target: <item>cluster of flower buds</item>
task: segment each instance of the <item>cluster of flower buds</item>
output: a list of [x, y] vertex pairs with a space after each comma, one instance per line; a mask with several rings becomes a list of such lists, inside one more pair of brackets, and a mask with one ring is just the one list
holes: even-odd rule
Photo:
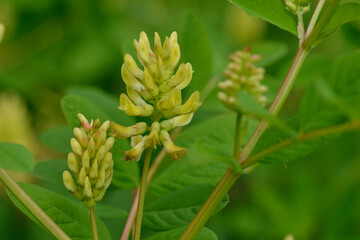
[[220, 90], [218, 93], [218, 97], [224, 105], [231, 109], [235, 111], [240, 111], [237, 102], [237, 93], [240, 91], [244, 91], [248, 93], [253, 96], [263, 107], [268, 99], [262, 94], [268, 90], [267, 87], [261, 84], [261, 80], [263, 80], [265, 71], [263, 68], [255, 66], [254, 64], [261, 59], [259, 55], [252, 55], [249, 48], [245, 48], [244, 51], [237, 51], [233, 54], [229, 56], [230, 62], [227, 67], [224, 71], [224, 75], [228, 78], [226, 80], [219, 83], [218, 86]]
[[285, 4], [287, 9], [294, 14], [296, 14], [299, 12], [303, 14], [309, 11], [310, 9], [310, 4], [309, 0], [285, 0]]
[[[192, 78], [193, 70], [190, 63], [182, 63], [176, 70], [180, 57], [180, 49], [177, 40], [177, 33], [173, 32], [170, 37], [166, 37], [163, 44], [157, 32], [155, 33], [153, 50], [151, 49], [149, 39], [145, 33], [141, 32], [139, 41], [134, 40], [134, 44], [137, 54], [137, 58], [143, 69], [140, 69], [131, 55], [127, 54], [124, 57], [124, 63], [121, 70], [123, 80], [126, 85], [127, 94], [121, 94], [120, 99], [120, 109], [130, 116], [135, 116], [148, 117], [152, 119], [152, 123], [150, 127], [144, 122], [140, 122], [128, 128], [112, 122], [110, 127], [116, 138], [127, 138], [131, 137], [131, 144], [132, 148], [128, 151], [124, 152], [126, 160], [139, 160], [144, 150], [149, 147], [156, 148], [156, 145], [162, 143], [169, 155], [174, 158], [180, 158], [186, 153], [186, 149], [174, 145], [169, 135], [168, 131], [176, 127], [186, 125], [191, 121], [194, 111], [201, 105], [199, 92], [195, 91], [186, 102], [182, 103], [182, 99], [181, 90], [188, 86]], [[149, 135], [142, 135], [149, 131]]]
[[[112, 180], [113, 170], [113, 163], [112, 154], [109, 152], [114, 143], [114, 137], [107, 137], [107, 132], [111, 123], [107, 121], [101, 124], [99, 119], [89, 121], [81, 114], [77, 114], [82, 126], [73, 130], [75, 137], [71, 139], [71, 145], [73, 152], [68, 154], [68, 166], [71, 172], [67, 171], [63, 171], [63, 181], [65, 186], [72, 194], [76, 198], [83, 201], [89, 209], [94, 206], [96, 201], [100, 201], [103, 197]], [[74, 178], [72, 177], [71, 173], [73, 174]]]

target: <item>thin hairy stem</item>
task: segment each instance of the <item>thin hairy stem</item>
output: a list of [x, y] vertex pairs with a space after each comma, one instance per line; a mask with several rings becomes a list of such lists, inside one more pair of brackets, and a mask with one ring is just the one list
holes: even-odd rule
[[96, 222], [96, 218], [94, 210], [94, 207], [93, 207], [89, 209], [89, 213], [91, 225], [93, 240], [99, 240], [97, 226]]
[[5, 186], [16, 198], [42, 225], [43, 227], [57, 239], [62, 240], [71, 240], [69, 236], [42, 210], [30, 197], [14, 180], [4, 169], [0, 168], [0, 180]]
[[135, 224], [134, 239], [136, 240], [140, 240], [141, 230], [142, 221], [144, 204], [146, 190], [147, 188], [147, 178], [150, 164], [152, 149], [150, 146], [146, 151], [145, 157], [142, 174], [139, 191], [139, 197], [136, 214]]

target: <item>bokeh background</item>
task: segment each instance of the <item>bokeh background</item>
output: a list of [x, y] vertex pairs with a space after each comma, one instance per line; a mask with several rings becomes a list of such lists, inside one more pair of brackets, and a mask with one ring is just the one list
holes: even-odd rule
[[[211, 48], [212, 68], [210, 79], [222, 80], [222, 69], [227, 65], [227, 56], [233, 51], [248, 46], [262, 46], [261, 43], [276, 43], [279, 50], [271, 53], [278, 56], [266, 69], [267, 75], [275, 79], [283, 79], [297, 47], [297, 39], [288, 33], [259, 19], [251, 17], [228, 1], [212, 0], [184, 0], [180, 1], [162, 0], [75, 0], [0, 0], [0, 21], [6, 25], [6, 33], [0, 48], [0, 140], [24, 144], [36, 157], [37, 161], [65, 157], [45, 146], [39, 139], [42, 132], [53, 127], [66, 124], [60, 105], [60, 100], [70, 87], [91, 87], [100, 89], [116, 97], [124, 90], [120, 72], [124, 53], [132, 51], [132, 41], [143, 30], [152, 38], [152, 32], [159, 32], [162, 37], [168, 35], [173, 31], [188, 31], [184, 27], [186, 17], [190, 14], [203, 26]], [[292, 234], [296, 240], [315, 239], [319, 240], [346, 239], [360, 239], [360, 132], [345, 133], [334, 142], [308, 156], [284, 165], [264, 165], [249, 175], [241, 177], [230, 193], [230, 204], [223, 210], [211, 218], [207, 226], [213, 230], [221, 240], [254, 239], [282, 239], [288, 234]], [[344, 25], [325, 40], [307, 59], [292, 93], [281, 115], [286, 116], [293, 115], [304, 91], [322, 70], [336, 57], [359, 48], [360, 44], [360, 22], [353, 22]], [[29, 240], [53, 239], [45, 231], [25, 217], [8, 199], [3, 188], [0, 189], [0, 238]], [[131, 192], [112, 188], [107, 201], [129, 208], [131, 201]], [[48, 183], [23, 174], [13, 173], [18, 180], [34, 182], [60, 192], [64, 191], [61, 182]], [[125, 219], [104, 219], [115, 239], [119, 239]]]

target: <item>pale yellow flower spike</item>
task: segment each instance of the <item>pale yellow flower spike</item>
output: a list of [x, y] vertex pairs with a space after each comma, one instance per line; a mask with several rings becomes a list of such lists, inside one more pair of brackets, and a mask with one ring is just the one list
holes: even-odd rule
[[[177, 33], [173, 32], [169, 37], [165, 37], [163, 44], [158, 33], [155, 33], [154, 40], [154, 48], [152, 49], [148, 38], [145, 32], [141, 32], [139, 40], [134, 40], [134, 45], [139, 63], [142, 65], [139, 67], [131, 55], [125, 54], [124, 59], [124, 63], [121, 70], [123, 79], [126, 86], [127, 94], [121, 94], [120, 99], [120, 109], [130, 116], [148, 117], [152, 119], [152, 124], [148, 126], [142, 122], [140, 127], [136, 125], [129, 127], [125, 127], [115, 123], [111, 123], [110, 127], [113, 132], [113, 136], [120, 138], [126, 138], [131, 137], [131, 143], [132, 149], [124, 152], [124, 159], [129, 160], [139, 160], [143, 152], [146, 148], [150, 147], [155, 149], [159, 144], [163, 144], [170, 156], [178, 159], [186, 153], [186, 149], [175, 146], [169, 137], [169, 131], [176, 127], [187, 125], [191, 121], [193, 114], [201, 104], [199, 92], [195, 91], [184, 104], [182, 101], [181, 90], [188, 86], [192, 78], [193, 70], [190, 63], [183, 63], [176, 69], [181, 56]], [[150, 132], [143, 136], [146, 131]]]
[[63, 171], [63, 182], [67, 190], [77, 199], [83, 201], [88, 208], [94, 207], [96, 201], [100, 201], [104, 195], [109, 185], [110, 185], [113, 173], [113, 163], [112, 154], [109, 152], [114, 144], [114, 137], [107, 137], [107, 132], [110, 126], [110, 122], [106, 121], [102, 125], [98, 119], [94, 121], [92, 120], [89, 122], [83, 115], [79, 114], [78, 117], [82, 126], [81, 128], [75, 128], [74, 131], [75, 138], [71, 138], [71, 145], [73, 152], [68, 154], [68, 166], [73, 175], [73, 177], [69, 171]]

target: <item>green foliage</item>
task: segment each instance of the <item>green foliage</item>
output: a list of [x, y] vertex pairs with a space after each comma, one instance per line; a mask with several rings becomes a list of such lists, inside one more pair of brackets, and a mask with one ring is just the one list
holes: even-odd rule
[[283, 58], [288, 54], [289, 50], [287, 45], [281, 42], [273, 41], [261, 41], [263, 42], [258, 42], [251, 45], [251, 49], [254, 54], [260, 54], [261, 58], [261, 60], [255, 65], [258, 65], [262, 67], [267, 67], [275, 63]]
[[328, 23], [325, 27], [323, 31], [325, 31], [330, 30], [346, 23], [360, 18], [359, 11], [360, 13], [360, 3], [359, 1], [347, 2], [345, 1], [339, 5], [334, 14]]
[[231, 2], [237, 5], [242, 8], [250, 15], [256, 17], [262, 18], [262, 19], [271, 23], [295, 35], [297, 35], [296, 23], [294, 18], [291, 13], [288, 12], [282, 2], [278, 0], [254, 0], [250, 1], [246, 0], [232, 0]]
[[[183, 228], [179, 228], [163, 232], [159, 233], [148, 238], [143, 239], [145, 240], [174, 240], [179, 239], [179, 238], [184, 231], [185, 231], [186, 227], [181, 227]], [[202, 228], [199, 233], [195, 239], [196, 240], [216, 240], [218, 239], [214, 233], [210, 230], [207, 228]]]
[[71, 151], [70, 140], [73, 136], [74, 135], [70, 127], [68, 126], [60, 126], [58, 127], [57, 127], [46, 130], [40, 134], [39, 138], [42, 143], [55, 150], [63, 154], [67, 154]]
[[179, 43], [181, 47], [181, 53], [182, 57], [181, 61], [186, 62], [190, 62], [192, 65], [194, 70], [193, 79], [189, 85], [186, 89], [186, 93], [191, 93], [197, 90], [201, 91], [204, 87], [211, 77], [213, 65], [212, 54], [212, 49], [210, 41], [207, 36], [207, 33], [203, 25], [200, 20], [196, 18], [193, 14], [189, 14], [186, 19], [179, 38]]
[[23, 146], [19, 144], [1, 142], [0, 145], [0, 167], [9, 170], [28, 172], [32, 170], [35, 166], [35, 162], [34, 158], [30, 152]]
[[[45, 212], [54, 222], [60, 226], [60, 227], [71, 239], [76, 240], [87, 239], [92, 240], [92, 235], [90, 221], [87, 208], [82, 207], [81, 202], [76, 202], [66, 198], [56, 193], [50, 191], [38, 186], [26, 183], [20, 183], [20, 185], [24, 190]], [[111, 239], [108, 229], [100, 219], [97, 219], [98, 229], [100, 238], [104, 240]], [[9, 191], [9, 196], [16, 206], [29, 217], [36, 221], [34, 217], [29, 213], [13, 195]]]

